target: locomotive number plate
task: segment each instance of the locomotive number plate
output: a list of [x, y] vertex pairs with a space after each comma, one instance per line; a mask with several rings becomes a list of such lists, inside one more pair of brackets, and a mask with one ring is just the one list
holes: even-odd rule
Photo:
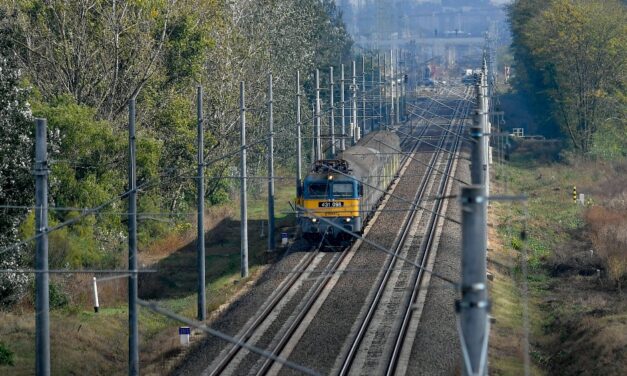
[[335, 208], [344, 207], [344, 202], [340, 201], [327, 201], [325, 202], [320, 202], [318, 203], [318, 207], [323, 208]]

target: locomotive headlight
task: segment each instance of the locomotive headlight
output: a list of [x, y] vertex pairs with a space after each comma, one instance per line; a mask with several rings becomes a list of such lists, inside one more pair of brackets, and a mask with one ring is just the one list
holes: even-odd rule
[[345, 218], [345, 222], [349, 223], [350, 221], [351, 223], [351, 218]]
[[318, 221], [318, 219], [317, 218], [313, 218], [311, 219], [312, 223], [317, 223]]

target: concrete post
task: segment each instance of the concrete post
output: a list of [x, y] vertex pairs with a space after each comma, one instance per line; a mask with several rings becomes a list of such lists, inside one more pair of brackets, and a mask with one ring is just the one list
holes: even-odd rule
[[377, 125], [378, 130], [381, 130], [381, 124], [383, 120], [383, 106], [382, 102], [383, 98], [382, 82], [382, 72], [380, 62], [380, 55], [378, 52], [377, 57], [378, 79], [378, 94], [379, 98], [378, 102], [379, 108], [378, 127]]
[[246, 164], [247, 152], [246, 147], [246, 116], [245, 93], [245, 84], [242, 80], [240, 84], [240, 142], [241, 146], [240, 159], [240, 218], [241, 222], [240, 229], [241, 246], [240, 244], [241, 262], [241, 277], [243, 278], [247, 277], [249, 273], [248, 256], [248, 230], [247, 197], [247, 168]]
[[205, 242], [204, 219], [204, 198], [205, 194], [204, 185], [204, 133], [203, 110], [203, 91], [201, 86], [197, 86], [197, 91], [197, 178], [197, 209], [198, 213], [197, 222], [197, 267], [198, 277], [197, 316], [199, 321], [204, 321], [206, 318], [206, 293], [205, 286], [206, 282], [205, 271]]
[[398, 64], [397, 62], [398, 72], [397, 83], [398, 87], [397, 104], [397, 123], [399, 123], [403, 118], [402, 98], [403, 92], [403, 69], [402, 50], [398, 48], [397, 53], [397, 58]]
[[356, 61], [353, 60], [352, 63], [352, 111], [353, 112], [352, 117], [351, 133], [352, 141], [353, 146], [359, 139], [357, 127], [359, 126], [358, 120], [357, 99], [357, 92], [356, 69]]
[[342, 136], [340, 144], [340, 147], [343, 152], [346, 148], [346, 131], [345, 97], [345, 68], [344, 64], [341, 64], [340, 100], [341, 122], [341, 130]]
[[[491, 132], [491, 127], [489, 117], [489, 102], [488, 79], [487, 61], [484, 59], [483, 67], [482, 84], [482, 93], [483, 97], [482, 106], [482, 114], [483, 118], [482, 122], [484, 126], [484, 134], [489, 135]], [[490, 141], [490, 137], [485, 135], [484, 140], [484, 151], [485, 155], [484, 160], [486, 164], [486, 179], [485, 183], [486, 187], [486, 192], [489, 196], [490, 188], [490, 167], [488, 162], [490, 158], [489, 157], [490, 147], [489, 149]]]
[[461, 196], [462, 206], [462, 273], [461, 300], [456, 302], [456, 310], [460, 317], [460, 336], [464, 366], [463, 374], [468, 376], [487, 375], [487, 353], [489, 332], [488, 321], [489, 304], [487, 299], [486, 276], [486, 252], [485, 211], [486, 199], [483, 186], [472, 185], [462, 188]]
[[297, 155], [296, 178], [296, 196], [299, 197], [301, 196], [302, 184], [302, 133], [301, 110], [301, 102], [300, 79], [300, 73], [298, 70], [297, 75], [296, 83], [297, 89], [297, 106], [296, 110], [297, 120]]
[[323, 158], [322, 154], [321, 135], [321, 123], [320, 114], [321, 110], [320, 97], [320, 86], [319, 71], [320, 70], [316, 69], [315, 77], [316, 85], [316, 92], [315, 115], [315, 156], [314, 160], [319, 160]]
[[272, 74], [269, 74], [268, 81], [268, 113], [269, 123], [268, 162], [268, 251], [273, 252], [275, 249], [275, 221], [274, 198], [275, 194], [274, 177], [274, 129], [273, 106], [273, 78]]
[[335, 114], [334, 91], [334, 70], [332, 66], [330, 68], [330, 91], [329, 95], [330, 99], [330, 118], [331, 140], [331, 155], [333, 159], [336, 155], [335, 126]]
[[480, 123], [481, 114], [480, 111], [476, 110], [473, 115], [473, 124], [470, 130], [470, 135], [474, 142], [471, 149], [471, 183], [474, 185], [479, 185], [483, 186], [485, 179], [485, 162], [483, 158], [485, 157], [484, 150], [483, 133], [483, 129]]
[[35, 177], [35, 212], [36, 242], [35, 267], [39, 272], [35, 274], [35, 283], [36, 293], [35, 297], [36, 335], [36, 376], [50, 376], [50, 345], [49, 322], [49, 288], [48, 259], [48, 178], [47, 143], [47, 120], [39, 118], [36, 121], [35, 139], [36, 137], [34, 173]]
[[390, 125], [394, 123], [395, 119], [395, 95], [396, 95], [395, 91], [396, 82], [394, 64], [394, 51], [390, 49], [390, 74], [391, 78], [390, 83], [391, 81], [391, 100], [390, 121]]
[[384, 92], [383, 101], [383, 113], [382, 120], [384, 123], [387, 131], [390, 121], [388, 115], [388, 109], [387, 98], [389, 93], [387, 89], [386, 80], [387, 82], [387, 54], [384, 53], [383, 58], [383, 79], [381, 84], [382, 86], [382, 91]]
[[360, 135], [363, 136], [366, 134], [366, 124], [367, 120], [366, 113], [366, 81], [365, 60], [365, 56], [362, 55], [362, 83], [361, 90], [362, 112], [362, 120], [360, 130]]
[[129, 103], [129, 180], [128, 237], [128, 246], [129, 250], [128, 261], [128, 266], [130, 274], [128, 282], [129, 316], [129, 375], [133, 376], [139, 374], [139, 357], [138, 308], [137, 304], [138, 286], [138, 280], [137, 267], [138, 263], [137, 254], [137, 197], [136, 174], [136, 152], [135, 117], [135, 98], [132, 98]]

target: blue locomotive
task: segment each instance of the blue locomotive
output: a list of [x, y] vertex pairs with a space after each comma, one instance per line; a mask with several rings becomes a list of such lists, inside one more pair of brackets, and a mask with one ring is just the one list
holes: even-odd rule
[[324, 236], [330, 243], [351, 238], [343, 229], [356, 233], [362, 233], [365, 223], [374, 212], [380, 199], [398, 171], [400, 160], [400, 140], [396, 134], [388, 131], [378, 131], [367, 134], [355, 145], [338, 154], [337, 159], [328, 159], [316, 161], [303, 182], [296, 204], [305, 209], [299, 215], [298, 221], [304, 238], [311, 241], [318, 241]]

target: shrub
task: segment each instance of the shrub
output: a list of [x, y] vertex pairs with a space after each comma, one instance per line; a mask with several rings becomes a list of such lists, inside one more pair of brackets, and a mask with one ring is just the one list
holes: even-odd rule
[[2, 343], [0, 343], [0, 365], [3, 365], [14, 366], [14, 353], [7, 347]]

